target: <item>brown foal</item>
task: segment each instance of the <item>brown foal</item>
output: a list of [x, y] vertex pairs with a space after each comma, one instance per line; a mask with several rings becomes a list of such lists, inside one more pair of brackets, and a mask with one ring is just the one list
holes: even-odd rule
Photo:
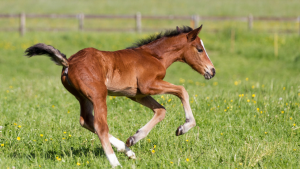
[[[189, 96], [184, 87], [176, 85], [163, 81], [166, 73], [166, 69], [174, 62], [178, 61], [186, 63], [202, 75], [207, 79], [211, 79], [215, 74], [215, 69], [206, 52], [202, 41], [198, 36], [202, 26], [194, 30], [188, 27], [184, 27], [162, 33], [140, 41], [132, 47], [122, 50], [112, 52], [104, 51], [100, 51], [94, 48], [85, 48], [68, 58], [58, 50], [51, 46], [39, 43], [29, 48], [25, 51], [27, 56], [41, 55], [46, 54], [57, 64], [63, 66], [61, 77], [62, 83], [66, 89], [76, 97], [80, 104], [80, 124], [85, 128], [98, 135], [107, 157], [113, 167], [120, 164], [111, 146], [112, 143], [119, 151], [124, 152], [129, 158], [135, 158], [135, 154], [128, 148], [147, 136], [147, 135], [156, 124], [164, 119], [166, 112], [165, 108], [150, 96], [152, 95], [169, 94], [177, 96], [181, 101], [184, 108], [186, 119], [185, 123], [177, 128], [176, 135], [182, 135], [196, 125], [189, 103]], [[109, 134], [109, 128], [107, 122], [107, 108], [106, 101], [107, 95], [114, 96], [125, 96], [149, 108], [154, 112], [154, 116], [145, 126], [140, 129], [132, 136], [127, 139], [126, 144]]]

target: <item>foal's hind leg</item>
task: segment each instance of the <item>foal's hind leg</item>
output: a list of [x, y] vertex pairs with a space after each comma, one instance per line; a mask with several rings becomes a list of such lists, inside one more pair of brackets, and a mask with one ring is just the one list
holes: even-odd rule
[[154, 114], [153, 118], [144, 126], [136, 132], [137, 133], [127, 139], [126, 144], [129, 147], [133, 145], [139, 141], [140, 140], [146, 137], [151, 130], [156, 124], [164, 119], [166, 111], [164, 107], [161, 105], [154, 99], [150, 96], [145, 96], [147, 97], [139, 98], [130, 98], [133, 100], [153, 110]]
[[[94, 117], [92, 113], [93, 111], [93, 106], [92, 102], [85, 98], [81, 98], [80, 101], [80, 122], [81, 126], [85, 128], [94, 133], [95, 133], [94, 122]], [[109, 134], [109, 140], [112, 145], [118, 149], [116, 151], [126, 153], [124, 154], [130, 158], [135, 159], [136, 159], [135, 153], [126, 146], [125, 143], [117, 139], [113, 136]]]
[[79, 100], [80, 104], [80, 122], [81, 126], [85, 128], [94, 133], [95, 133], [94, 122], [94, 117], [92, 111], [93, 113], [93, 105], [91, 101], [85, 98], [82, 98]]
[[113, 136], [109, 134], [109, 140], [111, 144], [115, 147], [116, 147], [118, 152], [122, 152], [126, 154], [125, 155], [132, 159], [136, 159], [135, 153], [126, 146], [125, 143], [119, 140]]

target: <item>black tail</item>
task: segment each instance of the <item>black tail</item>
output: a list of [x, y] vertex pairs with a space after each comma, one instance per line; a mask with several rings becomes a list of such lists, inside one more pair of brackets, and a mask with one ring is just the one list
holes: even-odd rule
[[41, 43], [39, 43], [35, 45], [28, 48], [25, 52], [25, 56], [31, 57], [37, 55], [48, 55], [55, 64], [66, 67], [69, 67], [69, 64], [67, 60], [66, 55], [62, 53], [58, 50], [56, 49], [52, 46]]

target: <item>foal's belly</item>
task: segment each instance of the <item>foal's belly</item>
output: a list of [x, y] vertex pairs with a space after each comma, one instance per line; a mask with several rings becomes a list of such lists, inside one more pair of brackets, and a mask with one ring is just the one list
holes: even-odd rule
[[137, 88], [131, 87], [116, 88], [112, 87], [107, 87], [108, 95], [111, 96], [122, 96], [133, 97], [137, 95]]

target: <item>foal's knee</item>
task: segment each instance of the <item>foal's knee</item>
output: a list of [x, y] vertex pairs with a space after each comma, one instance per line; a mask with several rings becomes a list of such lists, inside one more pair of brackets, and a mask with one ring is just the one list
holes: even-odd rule
[[155, 114], [160, 122], [161, 121], [165, 118], [166, 113], [166, 109], [162, 108], [158, 109], [155, 110]]

